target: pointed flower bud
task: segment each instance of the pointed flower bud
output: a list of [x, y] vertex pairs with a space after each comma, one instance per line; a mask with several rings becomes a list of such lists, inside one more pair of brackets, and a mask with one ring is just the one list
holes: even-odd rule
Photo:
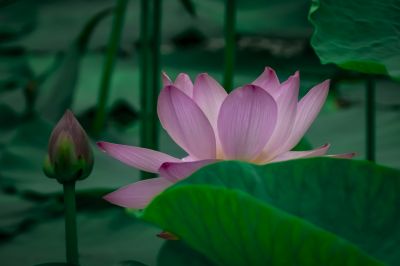
[[87, 135], [71, 111], [67, 110], [52, 132], [48, 146], [48, 154], [45, 159], [43, 170], [48, 177], [57, 179], [57, 181], [63, 184], [66, 183], [84, 179], [91, 173], [93, 166], [93, 156]]

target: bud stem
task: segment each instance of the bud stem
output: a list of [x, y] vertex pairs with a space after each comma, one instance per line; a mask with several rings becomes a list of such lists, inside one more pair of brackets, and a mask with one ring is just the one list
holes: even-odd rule
[[64, 194], [65, 218], [65, 229], [66, 251], [66, 255], [67, 263], [73, 265], [79, 265], [78, 250], [77, 236], [76, 213], [75, 190], [75, 181], [73, 182], [68, 182], [63, 184]]

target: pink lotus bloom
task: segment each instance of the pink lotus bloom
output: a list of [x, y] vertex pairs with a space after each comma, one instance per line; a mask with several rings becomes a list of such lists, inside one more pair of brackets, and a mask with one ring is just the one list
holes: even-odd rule
[[[305, 151], [291, 151], [303, 136], [317, 116], [326, 99], [329, 88], [329, 81], [324, 81], [313, 88], [298, 102], [299, 84], [299, 73], [297, 72], [281, 84], [272, 68], [267, 67], [263, 73], [252, 83], [236, 89], [229, 94], [223, 89], [219, 83], [206, 74], [199, 74], [193, 85], [187, 74], [179, 74], [174, 83], [165, 73], [163, 77], [164, 87], [159, 95], [157, 111], [162, 125], [174, 141], [188, 153], [187, 157], [181, 159], [156, 151], [143, 148], [103, 142], [99, 142], [98, 146], [109, 155], [129, 165], [144, 171], [158, 173], [161, 177], [141, 181], [125, 186], [105, 196], [105, 199], [114, 204], [125, 207], [139, 209], [143, 208], [158, 194], [176, 182], [187, 177], [201, 167], [219, 160], [240, 160], [258, 164], [263, 164], [287, 160], [325, 155], [329, 148], [328, 144], [313, 150]], [[334, 155], [334, 157], [351, 158], [354, 154]]]

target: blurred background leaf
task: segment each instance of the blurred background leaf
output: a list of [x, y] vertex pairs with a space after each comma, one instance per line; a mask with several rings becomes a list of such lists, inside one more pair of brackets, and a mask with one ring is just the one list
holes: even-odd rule
[[32, 0], [5, 0], [0, 2], [0, 42], [7, 42], [15, 40], [23, 36], [32, 32], [36, 28], [37, 24], [38, 1]]
[[51, 80], [48, 81], [49, 85], [45, 84], [40, 90], [38, 100], [38, 111], [41, 116], [52, 121], [56, 121], [63, 114], [65, 110], [71, 106], [78, 78], [81, 59], [85, 52], [92, 33], [99, 22], [111, 13], [112, 9], [108, 8], [96, 13], [85, 25], [75, 41], [73, 43], [64, 56], [63, 60], [59, 67], [58, 71], [53, 75]]
[[158, 266], [168, 266], [172, 265], [177, 266], [211, 266], [214, 264], [204, 256], [188, 246], [182, 241], [178, 240], [179, 241], [166, 241], [163, 245], [158, 254], [157, 263]]
[[196, 10], [194, 5], [193, 0], [179, 0], [184, 8], [191, 16], [196, 17]]
[[315, 29], [311, 43], [323, 63], [334, 63], [346, 69], [373, 74], [383, 74], [388, 75], [399, 81], [400, 77], [400, 20], [399, 15], [400, 1], [396, 0], [381, 1], [367, 0], [355, 0], [351, 1], [341, 0], [313, 0], [313, 4], [310, 11], [310, 20], [313, 24]]
[[[268, 1], [260, 0], [253, 1], [237, 0], [237, 29], [239, 34], [253, 34], [275, 36], [286, 38], [305, 38], [311, 35], [311, 26], [307, 20], [307, 16], [310, 4], [309, 0], [285, 0], [281, 1], [277, 0]], [[220, 25], [223, 25], [223, 16], [225, 0], [214, 1], [212, 0], [193, 0], [197, 13], [200, 18], [206, 18]]]
[[[78, 215], [80, 250], [81, 265], [111, 266], [109, 265], [138, 265], [138, 260], [146, 265], [155, 265], [157, 253], [159, 249], [164, 241], [156, 236], [159, 230], [129, 216], [120, 209], [112, 208], [103, 208], [100, 210], [89, 210], [90, 206], [86, 206], [86, 211], [78, 202], [78, 208], [80, 211]], [[0, 250], [0, 256], [3, 262], [13, 265], [31, 265], [43, 263], [47, 261], [61, 261], [64, 256], [64, 223], [61, 212], [58, 216], [51, 219], [46, 219], [28, 231], [13, 238], [9, 241], [7, 245], [2, 244]]]

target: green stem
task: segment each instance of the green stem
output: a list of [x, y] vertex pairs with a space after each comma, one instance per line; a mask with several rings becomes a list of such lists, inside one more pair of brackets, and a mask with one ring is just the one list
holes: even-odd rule
[[151, 56], [149, 46], [149, 17], [150, 15], [149, 0], [141, 0], [141, 9], [140, 13], [141, 17], [140, 40], [140, 69], [139, 67], [140, 75], [140, 86], [141, 108], [141, 116], [140, 139], [140, 146], [145, 147], [151, 146], [151, 141], [149, 132], [150, 130], [150, 124], [148, 120], [149, 116], [151, 112], [151, 102], [148, 100], [150, 91], [149, 88], [149, 72], [151, 71], [149, 61]]
[[[157, 98], [160, 90], [160, 76], [161, 74], [160, 59], [161, 27], [162, 5], [161, 0], [153, 0], [152, 12], [150, 12], [149, 0], [142, 0], [141, 5], [141, 105], [142, 113], [141, 120], [141, 146], [152, 149], [157, 150], [159, 145], [159, 127], [156, 109]], [[152, 17], [151, 32], [152, 30], [152, 42], [150, 42], [148, 34], [150, 28], [149, 23], [149, 17]], [[154, 177], [154, 175], [146, 172], [142, 172], [142, 179]]]
[[235, 61], [236, 39], [236, 29], [235, 31], [236, 25], [236, 0], [226, 0], [225, 21], [225, 48], [224, 71], [224, 85], [225, 89], [229, 92], [233, 89], [233, 78]]
[[106, 113], [107, 100], [109, 95], [110, 87], [111, 82], [117, 54], [119, 46], [123, 28], [125, 13], [128, 1], [129, 0], [118, 0], [114, 13], [113, 23], [108, 45], [103, 71], [101, 79], [100, 89], [100, 93], [98, 98], [97, 109], [94, 121], [93, 128], [93, 133], [98, 136], [101, 132], [105, 123]]
[[162, 0], [154, 0], [153, 13], [153, 41], [152, 50], [153, 60], [152, 65], [153, 69], [152, 73], [153, 75], [152, 79], [153, 85], [151, 97], [152, 107], [151, 119], [152, 125], [152, 133], [153, 149], [158, 149], [159, 144], [158, 141], [158, 128], [159, 130], [158, 118], [156, 110], [156, 105], [160, 88], [161, 67], [160, 62], [161, 31], [162, 11]]
[[77, 236], [76, 213], [75, 190], [75, 182], [70, 182], [72, 183], [67, 183], [63, 184], [64, 194], [65, 221], [65, 231], [66, 249], [66, 253], [67, 263], [73, 265], [79, 265], [78, 248]]
[[375, 81], [373, 77], [369, 77], [367, 80], [366, 91], [366, 158], [371, 161], [375, 161], [375, 155], [376, 137], [375, 122], [376, 118], [375, 109]]

